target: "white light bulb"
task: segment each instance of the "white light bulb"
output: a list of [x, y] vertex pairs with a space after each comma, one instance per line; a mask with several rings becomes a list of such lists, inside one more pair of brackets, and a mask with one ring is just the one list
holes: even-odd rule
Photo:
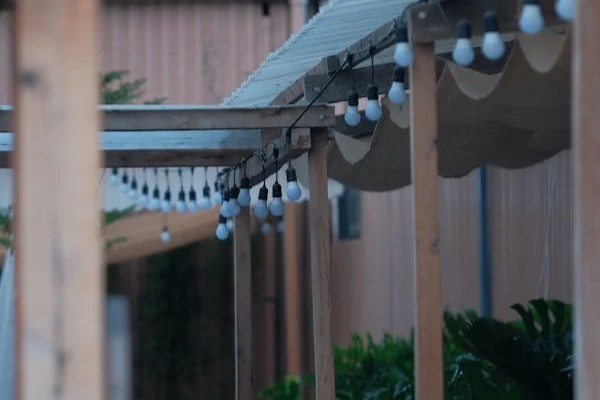
[[287, 183], [286, 191], [286, 195], [288, 199], [292, 201], [296, 201], [300, 199], [302, 195], [302, 192], [300, 187], [297, 181], [291, 181]]
[[571, 21], [574, 17], [574, 9], [573, 0], [556, 0], [555, 5], [555, 11], [560, 18], [566, 21]]
[[221, 205], [220, 214], [221, 215], [226, 218], [230, 218], [232, 216], [231, 211], [229, 205], [229, 200], [225, 200], [227, 201], [223, 201]]
[[394, 81], [391, 86], [390, 90], [388, 92], [388, 97], [390, 101], [394, 104], [402, 104], [405, 100], [406, 97], [405, 92], [404, 84], [401, 82], [396, 82]]
[[189, 200], [187, 204], [187, 209], [190, 213], [194, 213], [198, 211], [198, 205], [196, 201], [190, 200]]
[[269, 210], [267, 206], [267, 204], [265, 200], [261, 200], [259, 199], [256, 204], [254, 208], [254, 213], [256, 217], [260, 219], [264, 219], [268, 214]]
[[395, 46], [394, 59], [396, 64], [403, 67], [407, 67], [411, 65], [413, 58], [413, 54], [411, 48], [407, 42], [400, 42]]
[[262, 224], [261, 223], [260, 230], [263, 235], [267, 235], [271, 230], [271, 225], [268, 223], [266, 222]]
[[540, 4], [525, 4], [522, 9], [522, 11], [519, 20], [519, 27], [522, 32], [526, 34], [532, 35], [541, 32], [544, 27], [544, 19], [542, 14]]
[[183, 213], [187, 211], [186, 205], [184, 201], [178, 200], [175, 207], [177, 212], [179, 213]]
[[220, 205], [221, 205], [223, 200], [222, 195], [220, 191], [216, 191], [214, 194], [214, 198], [213, 199], [215, 204]]
[[137, 190], [130, 188], [128, 195], [129, 195], [130, 199], [135, 201], [137, 197]]
[[170, 234], [168, 230], [166, 228], [162, 230], [160, 235], [160, 239], [162, 243], [168, 243], [170, 240]]
[[251, 202], [251, 198], [249, 189], [247, 188], [241, 188], [238, 197], [238, 202], [240, 206], [245, 207], [249, 206]]
[[462, 66], [467, 66], [471, 64], [475, 58], [475, 54], [473, 48], [472, 48], [470, 39], [466, 38], [458, 38], [455, 47], [452, 54], [454, 62]]
[[119, 175], [113, 172], [110, 176], [109, 181], [109, 182], [111, 186], [115, 186], [117, 185], [119, 181], [118, 176]]
[[149, 210], [154, 211], [159, 210], [160, 208], [160, 202], [159, 198], [155, 197], [153, 197], [150, 202], [149, 205]]
[[503, 40], [498, 32], [487, 32], [484, 36], [482, 46], [482, 51], [485, 57], [491, 60], [498, 60], [504, 55], [505, 51], [505, 45]]
[[226, 224], [227, 228], [230, 232], [233, 232], [234, 230], [234, 221], [232, 219], [228, 219]]
[[138, 199], [138, 203], [139, 207], [143, 208], [147, 208], [148, 206], [148, 195], [142, 194]]
[[219, 240], [226, 240], [229, 236], [230, 231], [229, 230], [226, 224], [221, 222], [218, 225], [215, 232], [216, 236]]
[[129, 184], [124, 182], [125, 183], [121, 183], [120, 189], [123, 194], [128, 194], [129, 190], [130, 189]]
[[279, 197], [274, 197], [276, 198], [272, 198], [271, 203], [270, 201], [269, 209], [272, 215], [275, 216], [282, 216], [284, 213], [284, 204], [281, 198]]
[[361, 116], [359, 111], [358, 110], [357, 106], [348, 106], [346, 112], [344, 116], [344, 119], [347, 125], [352, 126], [357, 126], [360, 122]]
[[167, 213], [171, 211], [172, 207], [170, 201], [166, 200], [163, 200], [160, 207], [162, 212], [165, 213]]
[[199, 205], [201, 209], [208, 209], [212, 208], [210, 197], [206, 196], [202, 196], [200, 200], [200, 204]]
[[277, 229], [278, 233], [284, 233], [285, 229], [284, 222], [283, 220], [279, 220], [277, 224]]
[[231, 215], [231, 217], [236, 216], [240, 213], [241, 209], [237, 199], [236, 198], [232, 198], [229, 202], [229, 207]]
[[368, 100], [367, 105], [365, 111], [365, 116], [371, 121], [377, 121], [381, 118], [382, 112], [378, 99], [372, 99]]

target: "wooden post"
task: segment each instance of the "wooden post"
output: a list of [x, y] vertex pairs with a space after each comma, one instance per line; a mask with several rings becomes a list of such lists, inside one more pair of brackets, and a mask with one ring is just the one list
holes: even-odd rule
[[100, 162], [98, 143], [99, 118], [97, 108], [99, 96], [96, 25], [98, 14], [97, 0], [21, 0], [16, 2], [14, 15], [15, 107], [13, 126], [15, 133], [15, 219], [16, 281], [16, 398], [20, 400], [97, 400], [104, 399], [104, 271], [101, 254], [98, 178]]
[[335, 381], [332, 351], [331, 320], [331, 282], [329, 205], [327, 187], [327, 153], [328, 133], [326, 129], [313, 129], [312, 134], [312, 147], [309, 154], [310, 219], [312, 302], [313, 306], [313, 321], [314, 349], [316, 384], [316, 399], [323, 400], [335, 400]]
[[412, 89], [411, 98], [411, 143], [412, 179], [414, 191], [414, 252], [416, 305], [415, 338], [416, 400], [443, 400], [442, 320], [440, 265], [438, 235], [438, 194], [437, 131], [436, 77], [435, 66], [436, 59], [433, 44], [413, 44], [414, 60], [411, 66], [410, 76]]
[[575, 281], [574, 295], [575, 299], [576, 389], [576, 399], [581, 400], [594, 400], [600, 398], [600, 326], [597, 322], [600, 318], [600, 270], [598, 266], [600, 259], [600, 211], [597, 207], [600, 203], [600, 165], [597, 156], [600, 151], [600, 137], [597, 130], [600, 125], [600, 82], [597, 78], [597, 72], [600, 68], [600, 43], [597, 39], [600, 35], [600, 3], [596, 0], [575, 0], [576, 14], [574, 28], [573, 65], [573, 104], [572, 109], [574, 160], [574, 227], [575, 249], [574, 253]]
[[301, 287], [302, 289], [302, 272], [306, 264], [304, 256], [305, 252], [304, 229], [304, 209], [303, 204], [287, 203], [285, 215], [284, 252], [285, 278], [284, 282], [285, 292], [285, 341], [286, 363], [285, 370], [286, 374], [303, 374], [303, 357], [305, 348], [303, 338], [303, 320]]
[[243, 207], [240, 212], [235, 218], [234, 243], [234, 279], [235, 301], [235, 374], [236, 400], [252, 400], [253, 396], [252, 378], [252, 330], [252, 304], [250, 236], [250, 207]]

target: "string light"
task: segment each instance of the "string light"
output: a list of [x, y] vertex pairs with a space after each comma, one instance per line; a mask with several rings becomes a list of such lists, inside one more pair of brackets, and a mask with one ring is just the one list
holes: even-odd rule
[[555, 11], [558, 16], [563, 20], [568, 21], [572, 21], [574, 18], [574, 7], [573, 0], [556, 0], [555, 5]]
[[388, 97], [391, 102], [398, 105], [403, 103], [406, 97], [404, 84], [405, 80], [405, 67], [396, 66], [394, 70], [394, 76], [392, 84], [388, 92]]
[[457, 41], [452, 54], [454, 62], [459, 65], [463, 66], [467, 66], [471, 64], [475, 58], [475, 54], [471, 44], [472, 31], [471, 30], [471, 24], [468, 20], [464, 19], [459, 22], [459, 29]]
[[187, 210], [191, 213], [194, 213], [198, 211], [198, 204], [196, 191], [194, 187], [194, 167], [190, 167], [190, 188], [188, 194]]
[[358, 110], [359, 96], [356, 90], [355, 77], [352, 63], [353, 61], [353, 56], [349, 53], [346, 58], [347, 63], [348, 63], [352, 80], [352, 90], [348, 93], [348, 97], [347, 108], [344, 117], [345, 123], [350, 126], [356, 126], [360, 123], [361, 117], [360, 113]]
[[266, 174], [264, 162], [263, 163], [263, 169], [262, 167], [263, 175], [263, 186], [260, 188], [259, 193], [258, 200], [254, 208], [254, 213], [257, 218], [262, 219], [266, 218], [268, 214], [269, 210], [267, 206], [268, 190], [266, 186]]
[[129, 177], [125, 168], [123, 171], [123, 174], [121, 180], [121, 185], [120, 189], [123, 194], [127, 194], [129, 190]]
[[204, 171], [205, 181], [202, 192], [202, 197], [200, 200], [200, 208], [203, 209], [209, 209], [212, 207], [210, 195], [210, 188], [208, 184], [208, 170], [205, 166]]
[[238, 202], [240, 206], [245, 207], [249, 206], [251, 204], [250, 187], [250, 181], [247, 176], [246, 165], [246, 160], [243, 160], [242, 163], [243, 171], [243, 175], [240, 182], [240, 189], [238, 197]]
[[149, 187], [147, 181], [147, 171], [145, 167], [143, 170], [144, 182], [141, 190], [141, 194], [139, 198], [138, 199], [138, 206], [144, 209], [148, 207], [149, 201]]
[[164, 194], [163, 199], [161, 203], [161, 210], [163, 213], [167, 213], [171, 211], [172, 207], [171, 202], [171, 194], [169, 178], [169, 170], [165, 168], [165, 172], [166, 184], [167, 185], [166, 190]]
[[302, 192], [297, 180], [297, 176], [296, 171], [293, 167], [291, 161], [290, 161], [287, 168], [286, 173], [287, 182], [286, 193], [287, 198], [292, 201], [297, 201], [302, 197]]
[[187, 211], [185, 193], [183, 183], [182, 169], [180, 168], [178, 169], [178, 173], [180, 184], [180, 189], [178, 195], [178, 200], [175, 207], [177, 212], [179, 213], [183, 213]]
[[131, 200], [135, 201], [136, 199], [138, 194], [137, 190], [138, 188], [138, 184], [135, 173], [135, 169], [132, 173], [132, 178], [130, 187], [129, 192], [128, 194]]
[[505, 53], [505, 45], [499, 33], [498, 20], [496, 15], [493, 11], [489, 11], [484, 14], [484, 29], [485, 33], [483, 38], [482, 49], [484, 56], [490, 60], [499, 60]]
[[229, 230], [226, 224], [227, 224], [227, 218], [221, 215], [219, 216], [219, 220], [215, 233], [216, 237], [220, 240], [226, 240], [229, 236], [230, 231]]
[[214, 196], [213, 200], [216, 205], [221, 205], [223, 200], [222, 193], [222, 192], [224, 188], [223, 184], [220, 183], [218, 179], [218, 173], [214, 185]]
[[153, 190], [152, 197], [149, 204], [149, 210], [154, 211], [159, 210], [160, 208], [160, 193], [158, 185], [158, 172], [157, 168], [154, 168], [155, 182], [155, 186]]
[[277, 216], [282, 216], [284, 213], [284, 205], [282, 199], [282, 188], [278, 180], [278, 160], [279, 150], [276, 146], [273, 149], [273, 154], [275, 162], [275, 181], [272, 187], [272, 197], [271, 201], [269, 205], [269, 209], [272, 215]]
[[236, 172], [237, 166], [233, 170], [233, 185], [230, 191], [230, 197], [229, 206], [231, 217], [237, 216], [241, 212], [241, 208], [238, 202], [239, 190], [237, 186], [236, 179]]
[[365, 115], [367, 119], [374, 122], [378, 121], [381, 117], [382, 113], [381, 107], [379, 103], [379, 98], [378, 87], [374, 84], [375, 76], [374, 63], [375, 47], [371, 47], [369, 51], [371, 60], [371, 83], [367, 87], [367, 105], [365, 109]]
[[169, 242], [170, 242], [170, 233], [168, 227], [165, 225], [162, 230], [160, 234], [160, 238], [161, 242], [165, 244]]
[[403, 67], [409, 67], [413, 60], [413, 55], [412, 51], [408, 42], [408, 31], [406, 26], [401, 26], [396, 30], [397, 44], [394, 53], [394, 59], [397, 65]]
[[222, 197], [223, 201], [222, 202], [220, 211], [220, 215], [221, 215], [226, 218], [230, 218], [232, 215], [229, 205], [230, 197], [230, 192], [228, 188], [227, 187], [223, 190]]
[[522, 32], [529, 35], [532, 35], [540, 33], [543, 30], [545, 22], [542, 13], [541, 7], [538, 0], [523, 0], [523, 5], [520, 16], [519, 21], [519, 27]]
[[118, 168], [114, 167], [113, 166], [112, 171], [109, 180], [109, 182], [111, 186], [115, 186], [117, 185], [119, 181], [118, 174]]

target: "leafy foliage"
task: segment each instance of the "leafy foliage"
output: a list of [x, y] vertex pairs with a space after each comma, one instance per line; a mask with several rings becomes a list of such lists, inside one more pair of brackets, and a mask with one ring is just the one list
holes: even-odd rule
[[[144, 92], [145, 79], [138, 79], [131, 81], [126, 81], [129, 71], [121, 70], [116, 70], [101, 74], [100, 78], [102, 102], [102, 104], [129, 104], [134, 103], [140, 99]], [[144, 104], [162, 104], [167, 98], [157, 98], [144, 102]]]
[[[525, 306], [517, 304], [511, 307], [519, 314], [520, 320], [508, 323], [477, 316], [473, 311], [462, 314], [445, 313], [443, 338], [445, 382], [445, 398], [451, 400], [568, 400], [573, 398], [573, 380], [571, 364], [572, 352], [572, 311], [570, 305], [554, 300], [534, 299]], [[335, 349], [336, 399], [396, 400], [414, 400], [414, 388], [413, 341], [385, 335], [380, 343], [375, 343], [369, 334], [364, 340], [356, 334], [348, 347]], [[259, 400], [300, 400], [302, 391], [312, 387], [311, 380], [306, 378], [290, 377], [260, 392]]]

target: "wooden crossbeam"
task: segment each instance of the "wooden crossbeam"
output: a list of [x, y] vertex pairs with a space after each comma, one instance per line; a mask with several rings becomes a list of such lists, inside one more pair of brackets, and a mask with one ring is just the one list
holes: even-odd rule
[[[483, 16], [486, 11], [493, 11], [497, 13], [500, 32], [511, 32], [518, 31], [518, 21], [523, 0], [479, 0], [477, 1], [442, 1], [416, 5], [410, 8], [408, 15], [410, 28], [410, 38], [413, 43], [432, 43], [440, 40], [455, 39], [457, 35], [457, 29], [460, 19], [467, 18], [472, 24], [472, 32], [475, 37], [484, 33]], [[546, 26], [561, 25], [565, 22], [559, 19], [554, 11], [555, 0], [540, 0], [545, 20]]]
[[[304, 110], [304, 106], [287, 106], [251, 107], [194, 106], [152, 105], [120, 105], [116, 106], [100, 106], [103, 116], [103, 130], [108, 131], [142, 131], [205, 130], [217, 130], [279, 128], [287, 128], [291, 126]], [[334, 111], [330, 106], [317, 104], [310, 108], [300, 120], [296, 123], [295, 127], [326, 127], [335, 124]], [[11, 132], [11, 106], [0, 106], [0, 132]]]

